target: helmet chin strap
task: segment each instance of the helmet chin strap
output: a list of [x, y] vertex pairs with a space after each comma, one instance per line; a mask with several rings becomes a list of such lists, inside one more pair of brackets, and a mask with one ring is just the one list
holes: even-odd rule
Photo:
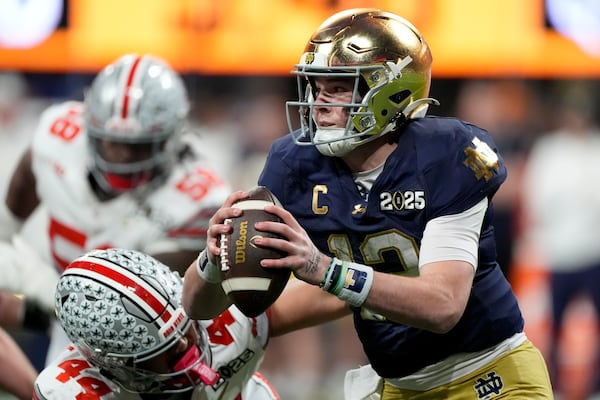
[[429, 105], [434, 105], [439, 106], [439, 101], [433, 98], [423, 98], [415, 101], [409, 104], [402, 112], [406, 117], [408, 119], [412, 119], [417, 118], [424, 117], [427, 112]]
[[[378, 135], [370, 136], [364, 139], [359, 139], [358, 137], [350, 138], [344, 138], [344, 129], [339, 128], [327, 129], [317, 129], [314, 136], [317, 149], [322, 155], [332, 157], [342, 157], [361, 145], [365, 144], [388, 133], [396, 128], [395, 122], [387, 125]], [[433, 98], [423, 98], [415, 101], [410, 104], [404, 109], [402, 113], [408, 119], [424, 117], [430, 104], [439, 105], [439, 101]]]
[[[321, 154], [327, 156], [342, 157], [358, 147], [362, 145], [378, 138], [386, 134], [395, 128], [395, 124], [390, 123], [378, 134], [373, 136], [353, 137], [324, 143], [316, 144], [317, 148]], [[321, 132], [328, 130], [317, 130], [315, 137]], [[326, 137], [324, 134], [322, 138]], [[328, 138], [332, 139], [331, 136]]]
[[343, 140], [339, 142], [334, 142], [330, 143], [318, 144], [316, 146], [318, 150], [322, 155], [330, 157], [342, 157], [352, 150], [355, 147], [350, 148], [347, 146], [342, 145]]
[[219, 377], [218, 373], [208, 365], [202, 361], [199, 361], [200, 355], [200, 351], [197, 346], [193, 345], [184, 354], [173, 367], [174, 372], [185, 371], [190, 377], [195, 382], [199, 380], [205, 384], [210, 386], [214, 384], [218, 381]]
[[357, 147], [358, 144], [356, 138], [345, 138], [345, 128], [331, 128], [327, 129], [316, 129], [313, 140], [319, 152], [323, 155], [331, 157], [342, 157]]

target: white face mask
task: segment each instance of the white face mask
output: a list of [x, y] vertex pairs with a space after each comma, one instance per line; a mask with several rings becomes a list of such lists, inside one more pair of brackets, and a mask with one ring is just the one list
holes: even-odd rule
[[345, 128], [318, 128], [315, 132], [313, 142], [316, 146], [319, 152], [323, 155], [333, 157], [342, 157], [357, 147], [360, 143], [358, 138], [349, 138], [343, 139], [345, 136]]

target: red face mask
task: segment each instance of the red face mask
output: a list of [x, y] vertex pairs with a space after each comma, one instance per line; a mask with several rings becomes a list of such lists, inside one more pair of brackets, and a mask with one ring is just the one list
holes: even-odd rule
[[113, 189], [120, 191], [125, 191], [133, 189], [151, 180], [151, 172], [144, 172], [146, 173], [135, 174], [128, 176], [111, 173], [105, 173], [104, 175], [107, 182]]
[[201, 382], [209, 386], [213, 385], [218, 381], [219, 377], [218, 373], [204, 362], [198, 362], [201, 354], [197, 346], [193, 345], [186, 351], [173, 367], [173, 372], [185, 371], [185, 375], [180, 375], [176, 378], [172, 378], [167, 383], [171, 385], [183, 384], [187, 383], [186, 374], [193, 383]]

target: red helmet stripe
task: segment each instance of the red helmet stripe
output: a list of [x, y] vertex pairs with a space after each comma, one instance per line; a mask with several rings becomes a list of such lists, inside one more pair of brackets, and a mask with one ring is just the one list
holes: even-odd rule
[[128, 109], [130, 97], [130, 90], [133, 84], [134, 77], [137, 69], [142, 58], [137, 57], [130, 69], [124, 92], [124, 99], [121, 114], [122, 119], [126, 119], [128, 115]]
[[151, 292], [126, 275], [106, 266], [95, 260], [96, 261], [75, 260], [64, 272], [74, 272], [73, 269], [80, 269], [104, 276], [118, 283], [127, 289], [133, 295], [137, 296], [155, 312], [166, 324], [171, 318], [171, 314], [165, 307], [164, 302], [162, 302]]

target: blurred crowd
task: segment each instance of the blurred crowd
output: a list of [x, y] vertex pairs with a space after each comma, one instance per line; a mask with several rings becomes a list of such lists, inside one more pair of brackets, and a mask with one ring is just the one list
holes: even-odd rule
[[[600, 392], [598, 357], [598, 316], [600, 309], [600, 247], [597, 243], [600, 232], [600, 102], [600, 83], [596, 81], [498, 79], [466, 80], [434, 80], [430, 96], [440, 100], [441, 106], [430, 108], [429, 114], [456, 116], [486, 129], [493, 135], [508, 168], [508, 179], [494, 198], [494, 221], [498, 242], [498, 258], [521, 303], [524, 312], [526, 333], [543, 352], [549, 364], [557, 397], [564, 399], [587, 399]], [[185, 76], [192, 100], [190, 129], [198, 134], [204, 144], [206, 156], [232, 183], [233, 189], [247, 189], [255, 185], [269, 147], [274, 139], [288, 132], [285, 101], [296, 97], [292, 79], [284, 77], [211, 77]], [[343, 320], [271, 340], [262, 370], [285, 400], [341, 398], [344, 371], [367, 363], [350, 320]], [[40, 76], [0, 71], [0, 193], [3, 198], [10, 175], [30, 139], [42, 110], [56, 101], [81, 98], [93, 76]], [[45, 335], [20, 329], [10, 331], [38, 369], [42, 368], [47, 342]], [[39, 233], [45, 222], [42, 209], [40, 215], [27, 225], [22, 236], [43, 259], [49, 259], [45, 235]]]

